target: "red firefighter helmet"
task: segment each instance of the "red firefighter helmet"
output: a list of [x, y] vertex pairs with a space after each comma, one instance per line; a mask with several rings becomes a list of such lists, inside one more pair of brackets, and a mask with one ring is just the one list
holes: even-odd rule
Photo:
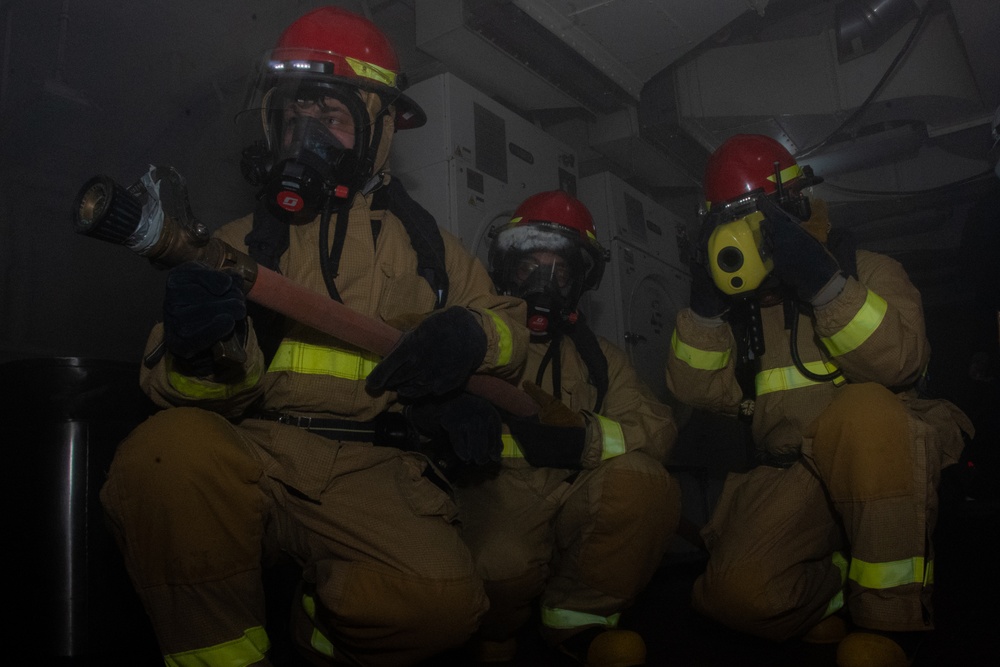
[[407, 129], [422, 126], [427, 120], [420, 106], [401, 92], [405, 87], [405, 77], [401, 72], [396, 52], [383, 32], [373, 23], [364, 17], [335, 6], [325, 6], [306, 13], [285, 29], [269, 56], [267, 65], [270, 75], [277, 79], [292, 77], [321, 82], [336, 82], [347, 83], [383, 94], [386, 104], [394, 104], [396, 110], [395, 129]]
[[519, 205], [509, 223], [491, 232], [494, 238], [488, 258], [491, 275], [500, 290], [505, 291], [513, 289], [511, 269], [522, 256], [538, 251], [550, 251], [561, 255], [569, 262], [576, 288], [570, 300], [573, 308], [580, 293], [599, 286], [609, 254], [598, 242], [592, 216], [583, 203], [560, 189], [534, 194]]
[[778, 141], [763, 135], [739, 134], [729, 138], [712, 153], [708, 160], [703, 183], [707, 207], [711, 209], [744, 197], [751, 192], [762, 190], [764, 194], [771, 195], [778, 191], [776, 171], [780, 176], [782, 191], [790, 189], [789, 194], [794, 195], [802, 188], [819, 182], [808, 169], [802, 169], [787, 149]]

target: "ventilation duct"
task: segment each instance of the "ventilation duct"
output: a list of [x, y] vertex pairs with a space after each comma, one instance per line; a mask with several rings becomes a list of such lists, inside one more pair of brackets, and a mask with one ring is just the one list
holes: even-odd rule
[[919, 121], [890, 121], [862, 129], [853, 136], [839, 141], [835, 137], [827, 148], [798, 161], [812, 167], [816, 174], [824, 177], [850, 172], [900, 160], [916, 157], [928, 135], [926, 125]]
[[917, 17], [927, 0], [843, 0], [835, 5], [835, 24], [838, 60], [843, 63], [865, 54], [872, 52], [884, 43], [907, 22]]
[[695, 183], [700, 183], [706, 166], [709, 153], [705, 147], [710, 141], [699, 141], [681, 126], [680, 102], [674, 80], [674, 68], [667, 68], [650, 79], [643, 87], [638, 108], [639, 136], [661, 150], [677, 164], [683, 166], [689, 179]]
[[418, 0], [416, 4], [416, 29], [417, 47], [448, 66], [450, 72], [483, 88], [480, 82], [489, 81], [493, 89], [482, 91], [503, 98], [513, 107], [524, 110], [547, 109], [582, 106], [594, 114], [607, 114], [624, 109], [636, 101], [624, 87], [537, 21], [511, 2], [493, 2], [486, 0]]

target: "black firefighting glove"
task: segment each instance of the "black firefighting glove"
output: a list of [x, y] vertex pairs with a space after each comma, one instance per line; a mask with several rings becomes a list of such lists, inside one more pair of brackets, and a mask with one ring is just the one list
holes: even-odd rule
[[773, 274], [786, 285], [794, 289], [799, 300], [813, 303], [819, 293], [841, 272], [837, 261], [827, 250], [820, 241], [808, 233], [798, 220], [767, 196], [760, 196], [756, 204], [765, 217], [761, 224], [765, 236], [770, 242], [774, 265]]
[[708, 243], [712, 233], [717, 226], [717, 217], [709, 215], [702, 223], [694, 255], [689, 265], [691, 275], [690, 298], [689, 304], [692, 311], [703, 318], [719, 318], [729, 310], [730, 304], [726, 297], [714, 283], [707, 265]]
[[433, 439], [446, 438], [455, 454], [462, 462], [480, 465], [500, 461], [503, 448], [501, 417], [496, 408], [487, 399], [465, 392], [460, 392], [452, 398], [441, 400], [423, 400], [407, 408], [406, 413], [413, 425], [420, 434]]
[[702, 262], [691, 262], [690, 268], [691, 276], [690, 301], [690, 308], [696, 314], [704, 318], [719, 318], [729, 310], [730, 304], [723, 293], [717, 288], [708, 270]]
[[168, 351], [188, 364], [190, 370], [201, 377], [213, 373], [213, 345], [232, 336], [246, 336], [246, 298], [241, 288], [241, 279], [228, 273], [216, 270], [196, 262], [186, 262], [171, 270], [167, 278], [163, 308], [164, 320], [164, 343]]
[[372, 371], [367, 378], [366, 387], [369, 392], [376, 394], [386, 390], [394, 390], [402, 398], [415, 398], [428, 395], [443, 395], [462, 386], [483, 361], [487, 348], [487, 339], [476, 316], [466, 308], [454, 306], [443, 311], [432, 314], [417, 325], [414, 329], [403, 334], [393, 349]]
[[523, 388], [540, 406], [539, 413], [530, 417], [508, 416], [507, 423], [512, 435], [516, 438], [526, 461], [534, 467], [550, 467], [574, 469], [582, 468], [581, 460], [587, 440], [586, 421], [582, 415], [529, 381], [524, 381]]

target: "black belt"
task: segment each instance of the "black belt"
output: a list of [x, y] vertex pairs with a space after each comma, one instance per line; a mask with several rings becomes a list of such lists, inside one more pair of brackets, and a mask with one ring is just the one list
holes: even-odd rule
[[382, 413], [374, 419], [366, 421], [359, 421], [331, 418], [323, 418], [291, 415], [282, 413], [264, 411], [253, 414], [252, 417], [281, 423], [298, 427], [334, 440], [369, 442], [378, 445], [384, 445], [407, 449], [412, 441], [411, 437], [412, 431], [406, 419], [401, 413], [391, 412]]

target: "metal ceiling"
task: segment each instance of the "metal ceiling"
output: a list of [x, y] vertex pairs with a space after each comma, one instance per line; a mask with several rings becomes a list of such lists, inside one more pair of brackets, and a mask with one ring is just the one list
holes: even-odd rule
[[[684, 131], [709, 151], [734, 132], [764, 132], [782, 140], [796, 153], [828, 136], [862, 105], [865, 110], [834, 139], [872, 133], [880, 125], [905, 121], [923, 124], [921, 145], [947, 145], [939, 138], [965, 132], [972, 144], [951, 141], [947, 149], [974, 158], [967, 170], [985, 166], [985, 150], [976, 155], [975, 143], [989, 135], [989, 121], [1000, 100], [1000, 4], [990, 0], [962, 0], [928, 4], [926, 0], [870, 2], [882, 10], [891, 5], [904, 5], [928, 15], [915, 33], [916, 18], [892, 27], [877, 50], [839, 63], [836, 27], [838, 6], [863, 4], [863, 0], [720, 0], [712, 3], [701, 0], [594, 0], [585, 3], [562, 0], [415, 0], [416, 46], [462, 78], [525, 113], [542, 119], [554, 109], [581, 109], [590, 113], [591, 126], [614, 125], [635, 110], [650, 112], [637, 123], [654, 129], [663, 122], [668, 128], [663, 137]], [[862, 167], [912, 156], [915, 146], [896, 147], [899, 152], [865, 157]], [[865, 100], [904, 49], [904, 56], [873, 100]], [[666, 104], [667, 108], [640, 108], [643, 93]], [[858, 167], [842, 159], [836, 163], [854, 172]], [[670, 154], [670, 145], [660, 137], [661, 148]], [[576, 57], [565, 57], [567, 47]]]
[[[831, 201], [835, 224], [853, 228], [869, 247], [894, 254], [913, 268], [915, 282], [938, 285], [958, 279], [962, 207], [997, 189], [991, 173], [991, 121], [1000, 101], [1000, 4], [992, 0], [715, 0], [590, 0], [510, 0], [414, 0], [417, 50], [578, 147], [597, 169], [610, 168], [641, 190], [672, 196], [697, 188], [707, 154], [734, 132], [763, 133], [776, 138], [827, 178], [816, 194]], [[871, 36], [860, 32], [865, 17], [873, 23]]]
[[[887, 246], [896, 238], [900, 253], [955, 247], [955, 233], [925, 234], [918, 249], [906, 219], [913, 195], [972, 178], [989, 170], [990, 120], [1000, 101], [1000, 4], [994, 0], [489, 0], [368, 0], [336, 3], [370, 16], [395, 42], [405, 71], [416, 81], [448, 70], [577, 148], [583, 171], [610, 170], [685, 215], [692, 215], [706, 154], [734, 132], [761, 132], [782, 139], [795, 153], [827, 141], [807, 157], [828, 171], [823, 195], [835, 203], [836, 223], [858, 227], [878, 225]], [[125, 3], [112, 0], [0, 0], [3, 67], [0, 76], [2, 172], [9, 182], [65, 182], [64, 191], [102, 168], [125, 174], [141, 169], [154, 153], [191, 163], [189, 181], [216, 181], [221, 195], [199, 203], [208, 219], [227, 216], [226, 198], [242, 188], [223, 120], [238, 102], [250, 62], [267, 48], [281, 28], [322, 0], [219, 0], [212, 2]], [[912, 41], [915, 18], [896, 26], [878, 47], [842, 63], [837, 42], [837, 6], [905, 3], [926, 12], [926, 20]], [[955, 208], [946, 203], [933, 206], [943, 231]], [[994, 180], [964, 186], [968, 198], [996, 185]], [[892, 69], [883, 86], [868, 100], [884, 75]], [[207, 152], [231, 157], [194, 158]]]

